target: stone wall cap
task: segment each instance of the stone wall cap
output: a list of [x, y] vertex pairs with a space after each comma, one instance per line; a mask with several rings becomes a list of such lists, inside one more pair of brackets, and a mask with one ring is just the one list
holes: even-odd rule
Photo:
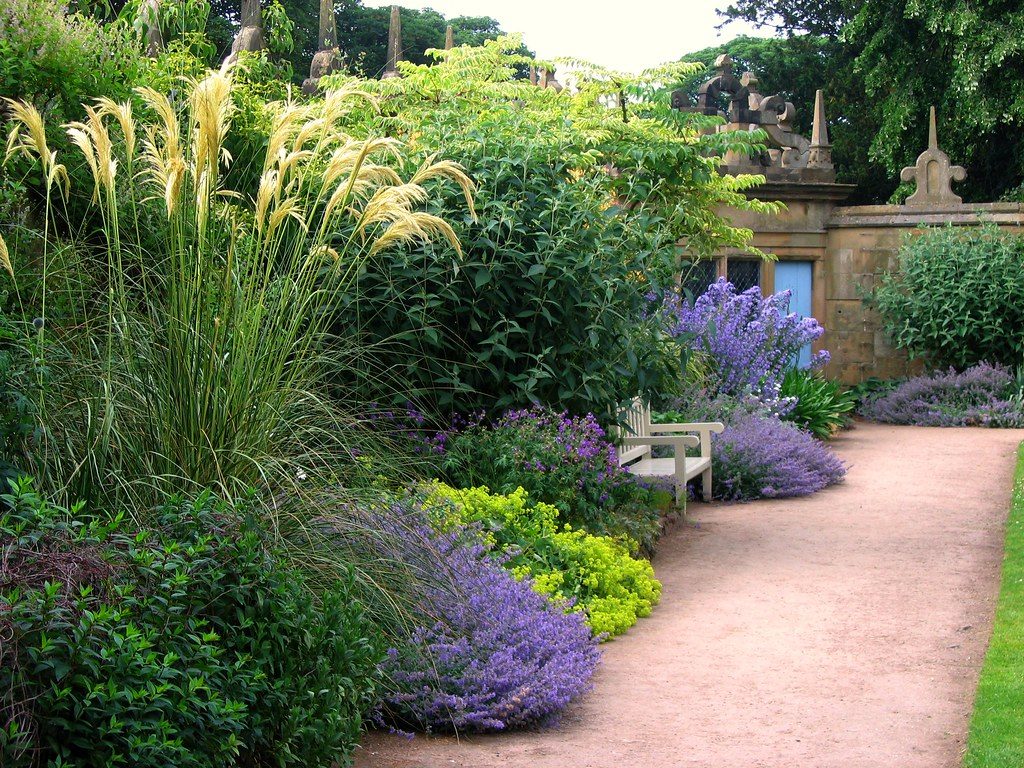
[[975, 203], [967, 204], [900, 205], [875, 205], [839, 207], [833, 211], [828, 223], [828, 228], [875, 227], [897, 227], [941, 225], [945, 224], [962, 225], [976, 225], [987, 221], [1024, 226], [1024, 203]]

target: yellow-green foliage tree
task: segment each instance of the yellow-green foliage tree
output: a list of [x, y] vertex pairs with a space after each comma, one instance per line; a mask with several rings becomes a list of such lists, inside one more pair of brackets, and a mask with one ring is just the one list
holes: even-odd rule
[[[377, 346], [382, 371], [355, 383], [372, 399], [387, 399], [380, 372], [391, 373], [396, 400], [420, 399], [445, 411], [494, 410], [535, 401], [598, 415], [638, 391], [661, 391], [678, 377], [678, 355], [646, 312], [648, 291], [668, 287], [681, 267], [680, 241], [696, 254], [747, 245], [751, 232], [733, 227], [717, 213], [721, 206], [773, 210], [772, 206], [749, 201], [743, 193], [761, 179], [720, 175], [720, 157], [728, 151], [752, 151], [757, 134], [706, 132], [710, 119], [673, 112], [664, 89], [691, 70], [677, 64], [633, 78], [573, 62], [574, 89], [539, 88], [514, 76], [525, 60], [516, 54], [518, 38], [502, 38], [479, 47], [437, 51], [434, 65], [401, 64], [402, 77], [373, 84], [383, 106], [369, 125], [403, 139], [425, 158], [437, 153], [461, 162], [477, 185], [477, 219], [449, 215], [465, 251], [461, 259], [444, 247], [416, 247], [390, 253], [359, 276], [358, 289], [339, 300], [340, 328]], [[440, 210], [462, 203], [452, 196]]]

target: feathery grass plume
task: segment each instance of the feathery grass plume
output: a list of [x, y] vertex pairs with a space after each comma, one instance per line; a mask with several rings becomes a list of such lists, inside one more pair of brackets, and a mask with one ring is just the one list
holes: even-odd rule
[[8, 134], [5, 156], [5, 164], [17, 153], [30, 158], [35, 155], [41, 164], [46, 182], [47, 192], [59, 181], [65, 194], [70, 192], [70, 180], [64, 165], [57, 162], [56, 151], [49, 149], [44, 122], [37, 108], [31, 104], [4, 98], [12, 116], [12, 125]]
[[[352, 453], [370, 454], [356, 422], [325, 396], [325, 371], [338, 365], [367, 364], [368, 355], [345, 346], [349, 361], [333, 356], [327, 339], [328, 307], [369, 255], [403, 242], [442, 238], [459, 247], [448, 223], [419, 209], [430, 199], [429, 186], [454, 180], [469, 195], [473, 185], [456, 164], [425, 163], [408, 182], [394, 169], [406, 163], [404, 147], [391, 137], [355, 139], [344, 132], [341, 120], [354, 103], [373, 99], [355, 88], [332, 91], [322, 105], [276, 104], [267, 156], [255, 160], [263, 169], [254, 199], [225, 185], [226, 141], [232, 129], [231, 71], [221, 70], [189, 82], [177, 106], [152, 88], [136, 89], [144, 108], [137, 113], [106, 99], [86, 108], [86, 120], [65, 127], [96, 181], [105, 235], [107, 303], [82, 299], [75, 313], [83, 319], [67, 343], [73, 348], [52, 395], [69, 416], [56, 425], [52, 452], [42, 457], [55, 494], [146, 510], [165, 492], [212, 488], [229, 499], [256, 487], [268, 498], [276, 530], [286, 528], [323, 486], [341, 483], [364, 471]], [[133, 157], [139, 142], [138, 184], [115, 184], [118, 159]], [[26, 138], [10, 138], [12, 151], [45, 146], [45, 132], [28, 130]], [[33, 112], [23, 113], [31, 128]], [[145, 242], [136, 234], [149, 228]]]
[[1, 234], [0, 237], [0, 265], [13, 279], [14, 275], [14, 272], [7, 244]]

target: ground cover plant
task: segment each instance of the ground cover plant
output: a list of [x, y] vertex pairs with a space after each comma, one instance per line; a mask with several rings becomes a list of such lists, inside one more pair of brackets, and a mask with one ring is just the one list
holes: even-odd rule
[[964, 761], [965, 768], [993, 768], [1024, 763], [1024, 734], [1020, 727], [1020, 714], [1024, 707], [1024, 444], [1018, 453], [1011, 506], [1007, 526], [1001, 585], [992, 635], [980, 677], [970, 724]]
[[736, 501], [809, 495], [841, 481], [845, 475], [845, 467], [828, 445], [805, 430], [780, 418], [776, 403], [767, 404], [750, 395], [739, 399], [724, 394], [711, 399], [705, 394], [695, 392], [674, 402], [675, 409], [654, 414], [654, 421], [673, 422], [719, 420], [727, 426], [721, 434], [712, 434], [713, 494], [715, 498]]
[[529, 579], [517, 580], [476, 536], [458, 530], [440, 533], [431, 528], [426, 515], [418, 507], [397, 505], [385, 512], [394, 533], [386, 556], [391, 560], [429, 568], [436, 574], [431, 583], [422, 582], [416, 590], [417, 612], [380, 668], [389, 682], [382, 716], [399, 725], [432, 731], [494, 731], [551, 722], [568, 703], [590, 688], [590, 679], [601, 655], [582, 614], [554, 605], [534, 589]]
[[558, 510], [551, 505], [531, 500], [522, 487], [507, 495], [490, 494], [487, 488], [456, 489], [442, 484], [433, 485], [425, 503], [431, 517], [444, 529], [478, 525], [485, 544], [517, 578], [529, 578], [536, 590], [551, 597], [554, 603], [583, 613], [595, 636], [614, 636], [630, 628], [638, 619], [648, 615], [660, 598], [661, 587], [649, 562], [633, 556], [637, 544], [572, 529], [561, 522]]
[[967, 426], [1018, 427], [1024, 426], [1024, 400], [1020, 383], [1006, 368], [982, 363], [959, 373], [952, 369], [914, 377], [896, 384], [893, 388], [867, 395], [862, 401], [857, 412], [865, 418], [886, 423], [943, 427]]
[[885, 330], [895, 345], [922, 359], [931, 367], [964, 369], [983, 362], [1008, 366], [1018, 366], [1024, 358], [1024, 308], [1019, 297], [1024, 294], [1024, 238], [1016, 234], [1003, 232], [993, 223], [978, 227], [930, 229], [904, 243], [900, 250], [898, 265], [892, 272], [883, 275], [870, 298], [870, 304], [882, 315]]

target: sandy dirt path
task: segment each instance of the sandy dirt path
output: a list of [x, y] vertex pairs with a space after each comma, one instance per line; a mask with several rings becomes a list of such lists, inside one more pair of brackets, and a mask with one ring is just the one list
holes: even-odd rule
[[953, 768], [959, 765], [976, 682], [991, 627], [1016, 445], [1024, 438], [1024, 431], [911, 428], [861, 424], [835, 441], [838, 452], [851, 467], [846, 483], [807, 498], [736, 505], [691, 505], [687, 522], [674, 525], [663, 539], [654, 565], [664, 586], [662, 604], [624, 636], [604, 645], [604, 659], [591, 694], [571, 708], [558, 729], [535, 733], [408, 740], [385, 734], [368, 735], [357, 759], [357, 768], [783, 768]]

